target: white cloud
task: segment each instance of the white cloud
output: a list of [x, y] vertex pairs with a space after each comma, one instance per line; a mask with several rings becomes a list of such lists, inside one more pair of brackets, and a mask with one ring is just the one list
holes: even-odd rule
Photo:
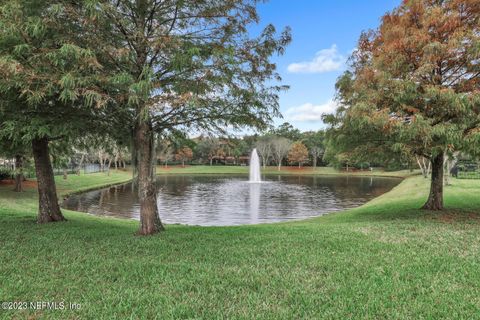
[[336, 102], [332, 99], [324, 104], [319, 105], [315, 105], [311, 103], [306, 103], [302, 105], [295, 107], [289, 108], [285, 113], [286, 119], [291, 121], [306, 122], [318, 122], [322, 120], [322, 115], [335, 112], [338, 106]]
[[295, 63], [290, 64], [287, 68], [289, 72], [294, 73], [322, 73], [340, 70], [344, 65], [346, 61], [345, 57], [338, 53], [337, 47], [334, 43], [329, 49], [324, 49], [317, 52], [313, 60]]

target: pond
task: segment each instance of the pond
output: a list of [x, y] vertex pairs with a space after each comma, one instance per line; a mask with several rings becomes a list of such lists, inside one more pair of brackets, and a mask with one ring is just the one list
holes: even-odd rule
[[[263, 183], [249, 183], [247, 177], [243, 175], [167, 175], [158, 177], [158, 207], [163, 223], [210, 226], [219, 226], [266, 223], [303, 219], [358, 206], [388, 191], [399, 183], [402, 179], [381, 177], [337, 176], [317, 176], [297, 175], [265, 176]], [[65, 199], [62, 206], [67, 209], [90, 213], [95, 215], [139, 219], [139, 207], [137, 193], [131, 183], [73, 195]]]

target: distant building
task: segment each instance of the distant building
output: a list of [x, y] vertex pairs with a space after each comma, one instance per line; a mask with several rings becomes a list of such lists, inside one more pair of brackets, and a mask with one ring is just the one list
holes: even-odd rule
[[6, 159], [0, 158], [0, 166], [13, 166], [14, 164], [14, 160], [10, 159]]

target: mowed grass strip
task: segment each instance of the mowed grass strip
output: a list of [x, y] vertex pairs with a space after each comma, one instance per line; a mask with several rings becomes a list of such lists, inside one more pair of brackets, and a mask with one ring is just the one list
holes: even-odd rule
[[[276, 319], [363, 318], [372, 319], [439, 318], [472, 319], [480, 316], [480, 196], [480, 180], [452, 180], [452, 186], [447, 186], [445, 198], [447, 210], [441, 213], [418, 210], [427, 195], [429, 181], [417, 176], [406, 179], [391, 191], [356, 209], [299, 222], [233, 227], [194, 227], [170, 225], [166, 232], [150, 237], [134, 236], [139, 222], [109, 218], [101, 218], [81, 213], [65, 211], [68, 222], [40, 225], [35, 224], [36, 206], [36, 191], [32, 188], [21, 194], [11, 192], [11, 186], [0, 186], [0, 296], [2, 301], [62, 301], [81, 304], [80, 310], [0, 310], [0, 318], [11, 319], [186, 319]], [[96, 186], [126, 181], [130, 178], [130, 172], [112, 172], [109, 177], [104, 173], [69, 177], [66, 181], [58, 177], [57, 186], [61, 194]]]
[[[261, 167], [261, 174], [278, 175], [347, 175], [372, 176], [407, 177], [413, 175], [418, 174], [419, 170], [413, 171], [408, 170], [392, 171], [385, 171], [376, 169], [371, 171], [366, 169], [362, 170], [358, 170], [350, 168], [349, 171], [339, 171], [332, 167], [319, 167], [315, 168], [311, 167], [286, 166], [282, 166], [280, 172], [276, 166], [268, 166], [265, 168]], [[156, 170], [157, 174], [239, 174], [248, 174], [249, 170], [249, 166], [235, 166], [223, 165], [217, 166], [199, 165], [187, 166], [183, 167], [178, 165], [173, 166], [157, 166]]]

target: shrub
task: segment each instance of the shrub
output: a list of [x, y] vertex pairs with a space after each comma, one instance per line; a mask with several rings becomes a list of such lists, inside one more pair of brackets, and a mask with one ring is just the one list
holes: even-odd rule
[[8, 179], [12, 177], [12, 170], [8, 168], [1, 168], [0, 166], [0, 181], [3, 180]]

